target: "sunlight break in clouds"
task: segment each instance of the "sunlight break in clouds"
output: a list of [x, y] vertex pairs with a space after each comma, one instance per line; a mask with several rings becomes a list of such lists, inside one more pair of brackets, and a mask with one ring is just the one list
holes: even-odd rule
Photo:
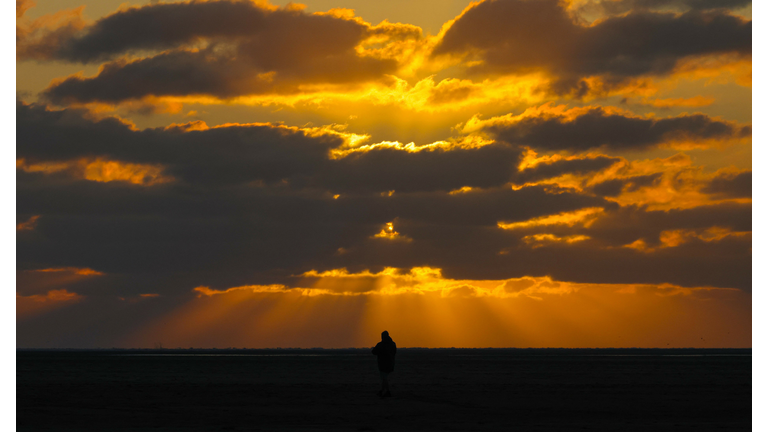
[[[555, 281], [547, 277], [527, 277], [504, 280], [455, 280], [443, 277], [440, 269], [423, 267], [406, 270], [390, 268], [375, 273], [368, 271], [352, 273], [344, 269], [306, 272], [300, 276], [311, 282], [311, 287], [293, 288], [282, 286], [245, 286], [216, 291], [202, 286], [194, 289], [201, 294], [142, 332], [164, 340], [166, 344], [185, 346], [193, 341], [203, 346], [308, 346], [319, 341], [330, 347], [365, 346], [370, 333], [383, 326], [398, 336], [404, 346], [444, 346], [452, 340], [463, 346], [625, 346], [653, 346], [664, 340], [696, 346], [702, 342], [686, 337], [680, 326], [684, 321], [674, 310], [686, 310], [690, 320], [684, 326], [696, 326], [710, 338], [722, 341], [727, 332], [745, 325], [744, 320], [736, 319], [734, 307], [744, 300], [739, 290], [652, 285], [581, 284]], [[730, 305], [713, 315], [712, 300], [724, 301]], [[559, 320], [568, 321], [570, 330], [566, 331], [555, 323]], [[642, 327], [649, 322], [654, 323], [652, 332]], [[653, 312], [651, 322], [641, 318]], [[136, 334], [131, 341], [141, 340], [141, 334]]]
[[752, 22], [750, 1], [532, 0], [435, 1], [396, 9], [387, 2], [307, 0], [307, 5], [244, 0], [169, 1], [120, 6], [112, 2], [16, 2], [16, 245], [17, 347], [188, 346], [366, 346], [370, 334], [389, 328], [405, 346], [539, 346], [748, 347], [751, 343], [752, 175]]

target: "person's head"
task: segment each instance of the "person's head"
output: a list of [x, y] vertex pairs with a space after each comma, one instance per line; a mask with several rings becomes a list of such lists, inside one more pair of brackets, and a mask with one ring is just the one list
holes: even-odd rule
[[384, 340], [390, 339], [390, 337], [388, 331], [383, 331], [381, 334], [381, 339]]

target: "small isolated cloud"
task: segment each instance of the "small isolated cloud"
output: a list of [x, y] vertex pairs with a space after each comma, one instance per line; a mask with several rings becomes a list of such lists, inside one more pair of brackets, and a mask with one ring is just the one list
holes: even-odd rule
[[534, 248], [546, 245], [563, 244], [571, 244], [587, 240], [591, 237], [584, 235], [559, 236], [552, 234], [544, 233], [546, 234], [534, 234], [523, 237], [523, 241], [529, 244]]
[[104, 273], [88, 268], [64, 267], [58, 268], [47, 268], [41, 269], [31, 270], [32, 272], [43, 273], [67, 273], [84, 276], [99, 276], [104, 274]]
[[30, 218], [23, 222], [17, 223], [16, 227], [16, 231], [30, 231], [34, 230], [37, 225], [37, 222], [40, 216], [41, 215], [34, 215], [30, 217]]
[[387, 222], [381, 231], [373, 236], [373, 238], [384, 239], [394, 241], [404, 241], [408, 242], [413, 240], [406, 236], [402, 235], [394, 229], [394, 222]]

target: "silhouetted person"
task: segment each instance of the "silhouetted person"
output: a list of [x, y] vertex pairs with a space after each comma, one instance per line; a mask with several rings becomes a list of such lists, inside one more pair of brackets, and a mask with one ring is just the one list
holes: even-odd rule
[[389, 374], [394, 370], [395, 357], [397, 348], [395, 342], [392, 340], [387, 331], [383, 331], [381, 335], [382, 341], [380, 342], [373, 348], [372, 353], [377, 356], [378, 367], [382, 381], [382, 388], [377, 394], [382, 397], [390, 397], [391, 395], [389, 387], [388, 378]]

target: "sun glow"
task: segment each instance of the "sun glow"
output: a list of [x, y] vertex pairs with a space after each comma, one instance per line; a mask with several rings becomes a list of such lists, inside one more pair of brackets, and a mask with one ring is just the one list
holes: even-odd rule
[[16, 1], [16, 240], [17, 344], [21, 347], [83, 346], [250, 347], [364, 347], [386, 327], [401, 346], [662, 347], [751, 346], [752, 68], [751, 7], [740, 1], [482, 0], [440, 4], [433, 0], [406, 5], [358, 0], [271, 4], [269, 0], [144, 0], [135, 5], [83, 0], [82, 6], [64, 11], [60, 2]]
[[[397, 240], [409, 242], [413, 240], [408, 237], [402, 235], [396, 231], [395, 231], [393, 222], [387, 222], [381, 231], [373, 236], [373, 238], [378, 238], [390, 240]], [[393, 195], [390, 192], [389, 196]]]
[[[677, 327], [684, 320], [693, 319], [702, 330], [748, 325], [738, 313], [736, 304], [749, 300], [740, 290], [705, 287], [688, 288], [667, 284], [655, 285], [633, 284], [594, 284], [557, 281], [547, 277], [528, 276], [503, 280], [466, 280], [445, 278], [439, 268], [417, 267], [409, 270], [386, 268], [379, 272], [363, 271], [354, 274], [345, 269], [313, 270], [298, 275], [301, 286], [247, 286], [216, 290], [204, 287], [194, 288], [198, 295], [180, 308], [131, 336], [127, 341], [138, 346], [147, 345], [147, 334], [169, 346], [244, 346], [263, 347], [323, 345], [327, 347], [368, 346], [382, 328], [387, 328], [400, 346], [463, 346], [467, 347], [510, 346], [532, 347], [553, 346], [652, 346], [669, 343], [691, 347], [697, 343]], [[707, 299], [718, 299], [732, 305], [717, 311], [717, 325], [712, 320], [713, 302]], [[654, 329], [648, 329], [642, 316], [653, 311]], [[679, 313], [681, 307], [690, 313], [683, 319]]]

